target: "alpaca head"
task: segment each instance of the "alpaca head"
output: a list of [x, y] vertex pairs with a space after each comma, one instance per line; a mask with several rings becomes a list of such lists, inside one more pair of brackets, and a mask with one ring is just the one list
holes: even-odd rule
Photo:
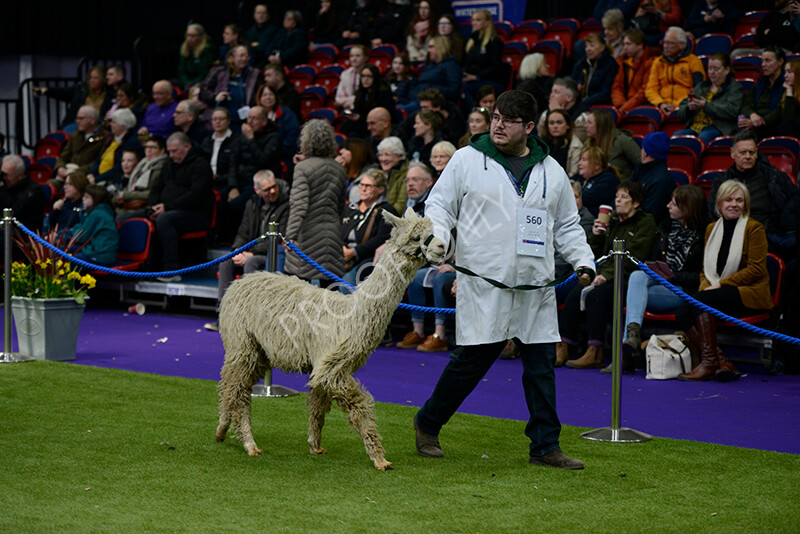
[[423, 258], [421, 246], [429, 236], [433, 236], [433, 226], [431, 220], [426, 217], [421, 217], [414, 212], [412, 208], [408, 208], [402, 218], [393, 215], [385, 210], [382, 213], [386, 221], [393, 226], [391, 237], [387, 243], [392, 243], [402, 252], [408, 256], [419, 258], [422, 263]]

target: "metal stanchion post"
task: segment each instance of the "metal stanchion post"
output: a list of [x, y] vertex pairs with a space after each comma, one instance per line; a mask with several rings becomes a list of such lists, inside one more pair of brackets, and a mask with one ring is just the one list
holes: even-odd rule
[[626, 258], [624, 240], [615, 239], [613, 243], [612, 254], [614, 258], [613, 318], [612, 367], [612, 417], [611, 426], [588, 431], [581, 434], [583, 438], [595, 441], [624, 442], [640, 442], [652, 439], [650, 435], [630, 428], [620, 427], [621, 419], [621, 368], [622, 360], [621, 355], [623, 319], [622, 315], [623, 305], [623, 279], [624, 275], [623, 264]]
[[[298, 391], [282, 386], [272, 384], [272, 369], [270, 368], [266, 373], [263, 384], [257, 384], [253, 386], [251, 396], [256, 397], [284, 397], [297, 395]], [[276, 222], [269, 222], [267, 235], [269, 240], [269, 247], [267, 268], [268, 272], [276, 272], [277, 268], [277, 257], [279, 244], [278, 239], [278, 226]]]
[[2, 353], [0, 353], [0, 363], [14, 363], [32, 360], [32, 357], [12, 352], [11, 327], [12, 322], [11, 299], [11, 275], [12, 253], [13, 223], [12, 210], [7, 208], [3, 210], [3, 217], [1, 223], [4, 227], [4, 271], [5, 275], [4, 280], [4, 348]]

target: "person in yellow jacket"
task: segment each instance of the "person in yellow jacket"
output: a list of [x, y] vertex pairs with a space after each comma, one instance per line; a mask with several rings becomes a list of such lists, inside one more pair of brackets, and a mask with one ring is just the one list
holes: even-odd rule
[[701, 60], [687, 49], [687, 39], [685, 31], [679, 27], [673, 26], [668, 29], [663, 40], [663, 55], [654, 60], [645, 92], [646, 99], [653, 105], [658, 107], [666, 114], [672, 113], [695, 85], [701, 82], [705, 79], [704, 67]]

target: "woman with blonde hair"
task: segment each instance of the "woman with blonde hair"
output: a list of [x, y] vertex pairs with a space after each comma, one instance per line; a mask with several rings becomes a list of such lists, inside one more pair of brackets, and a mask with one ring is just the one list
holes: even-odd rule
[[216, 54], [209, 41], [208, 36], [203, 26], [194, 22], [186, 27], [185, 39], [180, 48], [178, 71], [178, 81], [181, 88], [186, 89], [193, 85], [202, 81], [208, 73], [210, 68], [216, 59]]
[[432, 166], [436, 174], [435, 178], [439, 177], [449, 161], [456, 151], [456, 147], [448, 141], [444, 140], [433, 145], [430, 158]]
[[[698, 293], [693, 296], [704, 304], [734, 317], [739, 317], [761, 313], [772, 308], [772, 304], [766, 260], [768, 247], [766, 233], [762, 224], [749, 217], [750, 211], [750, 192], [745, 184], [736, 180], [725, 180], [716, 192], [715, 213], [721, 217], [715, 222], [708, 225], [705, 232], [705, 246]], [[699, 349], [701, 362], [691, 372], [679, 375], [679, 379], [689, 381], [700, 381], [712, 379], [723, 382], [736, 380], [741, 374], [717, 345], [716, 319], [710, 314], [685, 303], [676, 314], [676, 320], [687, 333], [690, 349]]]
[[490, 83], [500, 91], [504, 91], [507, 80], [502, 79], [503, 72], [501, 67], [504, 43], [496, 34], [491, 13], [485, 9], [478, 9], [472, 13], [471, 19], [472, 33], [465, 46], [465, 54], [463, 62], [464, 72], [463, 79], [465, 90], [472, 96], [480, 86]]
[[600, 205], [613, 205], [615, 191], [620, 182], [615, 168], [610, 166], [606, 153], [597, 147], [585, 147], [581, 153], [578, 163], [578, 173], [571, 178], [583, 183], [583, 187], [581, 195], [583, 206], [587, 208], [593, 216], [597, 217]]
[[586, 57], [576, 63], [572, 73], [572, 78], [577, 84], [581, 100], [573, 114], [576, 116], [581, 113], [596, 105], [611, 105], [611, 90], [618, 69], [618, 65], [613, 56], [610, 48], [599, 34], [590, 34], [584, 38]]
[[630, 177], [635, 166], [641, 162], [641, 149], [632, 136], [630, 131], [616, 128], [614, 118], [610, 111], [602, 108], [589, 113], [585, 124], [586, 138], [585, 147], [597, 147], [607, 156], [609, 164], [617, 169], [620, 180], [625, 181]]
[[417, 78], [410, 81], [407, 87], [407, 94], [396, 93], [400, 101], [404, 101], [408, 104], [398, 106], [404, 109], [410, 114], [419, 109], [419, 104], [417, 100], [419, 93], [428, 88], [437, 88], [445, 98], [454, 102], [458, 100], [461, 94], [461, 82], [462, 70], [460, 65], [451, 54], [450, 42], [446, 37], [437, 36], [432, 38], [428, 50], [428, 60], [422, 68]]

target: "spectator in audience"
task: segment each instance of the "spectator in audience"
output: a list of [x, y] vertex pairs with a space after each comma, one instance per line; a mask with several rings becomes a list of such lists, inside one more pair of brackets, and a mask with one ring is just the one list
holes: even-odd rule
[[250, 55], [246, 45], [236, 45], [232, 49], [227, 62], [213, 69], [201, 84], [200, 99], [207, 105], [204, 115], [204, 120], [210, 120], [213, 109], [217, 107], [224, 107], [228, 110], [233, 130], [238, 132], [246, 116], [245, 111], [256, 102], [255, 98], [259, 75], [258, 69], [249, 67]]
[[625, 29], [625, 17], [622, 11], [618, 7], [605, 12], [601, 20], [605, 44], [607, 45], [612, 56], [616, 58], [622, 55], [624, 51], [623, 46], [623, 33]]
[[[656, 240], [647, 265], [661, 276], [688, 293], [696, 292], [699, 285], [699, 276], [703, 263], [704, 234], [707, 223], [705, 191], [694, 185], [684, 185], [675, 189], [668, 205], [669, 216], [658, 224]], [[641, 355], [641, 328], [645, 311], [661, 314], [675, 313], [685, 301], [641, 270], [635, 270], [630, 275], [627, 289], [622, 371], [632, 373], [634, 369], [634, 356]], [[603, 372], [611, 372], [610, 365]]]
[[434, 29], [432, 26], [438, 22], [438, 16], [433, 14], [431, 3], [427, 0], [421, 0], [415, 7], [415, 13], [409, 24], [406, 40], [406, 49], [412, 62], [423, 62], [426, 58], [426, 54], [429, 49], [430, 40], [433, 35]]
[[538, 122], [538, 131], [540, 136], [544, 131], [546, 126], [546, 115], [548, 111], [555, 110], [566, 110], [574, 121], [578, 115], [576, 112], [578, 108], [579, 96], [577, 85], [571, 78], [560, 77], [555, 79], [551, 88], [548, 101], [548, 105], [541, 115]]
[[66, 143], [61, 151], [54, 167], [55, 175], [50, 182], [60, 191], [69, 172], [76, 170], [86, 173], [101, 153], [106, 132], [98, 122], [99, 114], [93, 106], [81, 106], [76, 117], [77, 130], [71, 133]]
[[205, 158], [209, 161], [214, 179], [214, 189], [225, 192], [231, 182], [238, 182], [233, 176], [233, 153], [238, 149], [241, 135], [231, 129], [231, 122], [228, 110], [222, 106], [214, 109], [211, 118], [212, 127], [213, 131], [200, 142], [199, 149]]
[[473, 95], [478, 88], [487, 84], [493, 85], [501, 93], [506, 87], [507, 80], [503, 79], [502, 60], [504, 43], [496, 34], [491, 14], [487, 9], [479, 9], [472, 12], [471, 23], [473, 32], [465, 45], [465, 54], [463, 62], [464, 72], [463, 77], [464, 87], [467, 93]]
[[572, 179], [582, 183], [582, 205], [587, 208], [593, 216], [597, 217], [600, 205], [612, 205], [614, 201], [614, 193], [620, 181], [615, 168], [609, 166], [608, 159], [605, 152], [597, 146], [583, 148], [578, 163], [578, 174], [573, 176]]
[[204, 139], [211, 134], [205, 127], [200, 119], [200, 106], [192, 100], [187, 99], [179, 102], [173, 114], [173, 120], [176, 126], [175, 131], [181, 131], [189, 137], [195, 147], [199, 148]]
[[69, 104], [63, 119], [59, 125], [59, 129], [65, 129], [75, 122], [81, 107], [90, 106], [96, 110], [99, 116], [104, 104], [106, 95], [105, 79], [106, 71], [105, 67], [98, 65], [90, 70], [87, 76], [87, 82], [67, 87], [45, 87], [33, 86], [33, 93], [36, 97], [44, 95]]
[[675, 182], [672, 178], [667, 167], [667, 159], [669, 151], [669, 135], [663, 132], [653, 132], [643, 137], [641, 152], [641, 163], [635, 167], [629, 181], [641, 184], [644, 190], [644, 200], [640, 207], [654, 217], [656, 224], [660, 224], [668, 215], [667, 205], [675, 188]]
[[[763, 226], [750, 216], [750, 192], [747, 186], [737, 180], [727, 180], [720, 185], [715, 196], [715, 212], [720, 218], [706, 228], [703, 267], [700, 273], [699, 291], [693, 296], [700, 302], [729, 315], [740, 317], [759, 313], [771, 309], [772, 305], [766, 261], [767, 255], [767, 240]], [[687, 332], [690, 348], [699, 349], [701, 361], [691, 372], [679, 375], [679, 380], [696, 381], [712, 379], [722, 382], [736, 380], [741, 376], [739, 372], [717, 345], [716, 319], [710, 314], [685, 303], [676, 314], [677, 323]]]
[[476, 93], [474, 99], [477, 103], [477, 107], [483, 107], [493, 112], [498, 94], [497, 90], [492, 85], [485, 85], [480, 87]]
[[583, 144], [574, 131], [574, 124], [568, 112], [557, 109], [547, 111], [545, 119], [546, 128], [540, 137], [547, 143], [550, 150], [550, 154], [563, 168], [568, 176], [572, 176], [578, 172], [578, 165], [583, 148]]
[[613, 105], [620, 109], [621, 114], [625, 114], [635, 107], [646, 104], [645, 91], [649, 78], [653, 62], [655, 58], [650, 48], [646, 46], [644, 33], [635, 27], [624, 32], [623, 37], [623, 48], [624, 54], [616, 58], [618, 69], [611, 89], [611, 101]]
[[222, 44], [220, 47], [218, 57], [218, 62], [223, 65], [228, 64], [228, 55], [235, 46], [246, 44], [244, 40], [244, 33], [241, 27], [235, 23], [230, 23], [225, 25], [222, 35]]
[[300, 108], [300, 96], [294, 88], [292, 84], [286, 82], [283, 67], [278, 64], [274, 64], [270, 63], [264, 67], [264, 82], [275, 91], [279, 98], [281, 105], [294, 112], [296, 117], [301, 117]]
[[275, 90], [268, 85], [264, 84], [257, 90], [256, 102], [267, 111], [268, 116], [278, 129], [282, 142], [282, 159], [290, 161], [292, 157], [297, 151], [297, 145], [300, 129], [299, 121], [297, 115], [290, 109], [281, 104], [280, 98]]
[[[426, 305], [425, 287], [432, 287], [434, 307], [441, 308], [448, 307], [448, 302], [444, 299], [443, 289], [446, 283], [455, 279], [456, 275], [455, 270], [451, 265], [445, 263], [437, 267], [428, 265], [418, 270], [408, 289], [408, 301], [410, 305], [422, 306]], [[412, 315], [413, 330], [407, 333], [401, 341], [397, 343], [397, 347], [403, 349], [416, 349], [421, 352], [439, 352], [448, 350], [446, 339], [446, 327], [447, 315], [435, 313], [435, 327], [434, 334], [425, 337], [424, 320], [424, 314], [413, 310]], [[407, 180], [408, 199], [418, 201], [413, 207], [418, 214], [424, 217], [424, 201], [427, 197], [433, 185], [433, 180], [430, 169], [420, 163], [416, 162], [410, 165]]]
[[[251, 195], [245, 207], [244, 214], [232, 245], [232, 250], [236, 250], [267, 232], [271, 222], [278, 223], [278, 232], [284, 232], [289, 220], [289, 188], [285, 181], [276, 178], [270, 170], [259, 170], [252, 178], [254, 195]], [[247, 251], [238, 254], [219, 264], [218, 295], [215, 309], [218, 315], [222, 298], [237, 274], [246, 275], [266, 268], [269, 251], [269, 240], [263, 240]], [[276, 258], [276, 272], [283, 272], [285, 253], [283, 247], [278, 247]], [[219, 331], [219, 320], [204, 324], [206, 330]]]
[[489, 130], [490, 126], [490, 116], [491, 112], [489, 109], [481, 107], [477, 107], [472, 109], [468, 117], [467, 126], [467, 130], [464, 135], [460, 138], [458, 145], [460, 149], [467, 146], [472, 135]]
[[204, 79], [208, 73], [209, 69], [216, 59], [216, 53], [211, 44], [203, 26], [197, 23], [187, 25], [185, 39], [180, 48], [179, 62], [177, 76], [180, 87], [186, 89]]
[[[435, 172], [434, 181], [438, 179], [445, 167], [456, 151], [456, 147], [448, 141], [443, 140], [433, 145], [430, 158], [434, 172]], [[414, 206], [416, 209], [416, 204]]]
[[83, 196], [87, 188], [90, 184], [84, 173], [77, 171], [67, 175], [63, 188], [63, 197], [55, 200], [49, 213], [45, 216], [42, 228], [44, 232], [57, 229], [59, 235], [63, 236], [70, 229], [79, 222], [83, 203]]
[[348, 121], [341, 125], [340, 130], [344, 135], [363, 137], [367, 135], [366, 121], [369, 111], [378, 107], [389, 109], [393, 107], [394, 102], [390, 87], [383, 79], [378, 68], [369, 64], [362, 67], [360, 74], [360, 84], [356, 94], [352, 113], [344, 113]]
[[589, 110], [590, 106], [611, 104], [611, 89], [618, 67], [608, 47], [599, 34], [589, 34], [584, 40], [586, 51], [586, 57], [575, 65], [571, 76], [578, 86], [581, 101], [574, 113], [579, 113]]
[[367, 141], [357, 138], [348, 138], [344, 143], [335, 160], [342, 165], [347, 176], [347, 190], [346, 201], [349, 203], [357, 203], [360, 199], [358, 184], [358, 179], [368, 170], [377, 166], [375, 154]]
[[[41, 186], [33, 182], [26, 174], [26, 167], [22, 158], [17, 155], [8, 155], [3, 157], [0, 172], [2, 176], [2, 187], [0, 187], [0, 210], [7, 209], [12, 209], [14, 218], [20, 223], [33, 232], [38, 231], [42, 225], [45, 207], [45, 198]], [[13, 259], [22, 259], [23, 255], [17, 247], [13, 247]], [[5, 246], [5, 232], [0, 232], [0, 245]]]
[[786, 65], [784, 75], [784, 97], [781, 102], [781, 121], [777, 127], [777, 135], [785, 136], [800, 137], [800, 117], [797, 110], [800, 106], [800, 79], [797, 75], [800, 71], [800, 59], [795, 59], [790, 61]]
[[[392, 91], [394, 103], [392, 107], [397, 104], [408, 104], [407, 97], [409, 90], [407, 86], [414, 77], [409, 58], [407, 52], [400, 52], [392, 59], [391, 67], [386, 76], [387, 81]], [[404, 95], [401, 101], [400, 95]]]
[[350, 66], [341, 73], [339, 83], [336, 90], [335, 101], [337, 106], [346, 110], [352, 110], [355, 102], [355, 95], [358, 89], [360, 82], [360, 75], [362, 67], [367, 64], [368, 50], [364, 45], [356, 44], [351, 47], [349, 56], [350, 60]]
[[410, 161], [406, 157], [406, 153], [402, 142], [400, 138], [392, 136], [384, 139], [378, 144], [378, 159], [381, 169], [387, 174], [388, 180], [386, 195], [387, 200], [395, 209], [399, 213], [404, 213], [405, 211], [407, 196], [405, 185], [405, 180]]
[[376, 14], [376, 10], [372, 0], [354, 0], [348, 5], [352, 6], [344, 14], [341, 35], [336, 44], [340, 49], [351, 44], [360, 44], [365, 45], [370, 44], [373, 31]]
[[646, 87], [645, 94], [648, 101], [666, 114], [674, 112], [682, 100], [687, 97], [689, 91], [704, 79], [704, 69], [701, 61], [687, 46], [687, 39], [685, 31], [681, 27], [673, 26], [665, 33], [663, 41], [663, 55], [654, 60]]
[[758, 25], [755, 37], [755, 45], [760, 48], [773, 47], [778, 47], [785, 50], [796, 51], [800, 50], [800, 6], [797, 2], [790, 0], [774, 0], [774, 7], [761, 20]]
[[121, 163], [124, 151], [132, 150], [138, 154], [141, 150], [141, 144], [135, 133], [136, 117], [130, 110], [121, 109], [114, 112], [110, 120], [109, 126], [111, 131], [106, 135], [103, 148], [86, 176], [91, 184], [103, 184], [113, 189], [121, 189], [123, 185]]
[[737, 118], [745, 93], [743, 88], [739, 82], [732, 77], [730, 60], [728, 55], [720, 52], [712, 55], [708, 62], [708, 78], [698, 84], [680, 104], [678, 111], [678, 117], [687, 124], [687, 129], [679, 130], [673, 135], [693, 135], [698, 137], [707, 145], [715, 138], [722, 135], [733, 135], [737, 129]]
[[[386, 174], [380, 169], [374, 168], [367, 171], [358, 180], [360, 200], [346, 205], [343, 210], [341, 221], [342, 248], [345, 262], [345, 273], [342, 278], [352, 286], [356, 286], [372, 272], [368, 265], [373, 262], [376, 249], [387, 241], [391, 232], [391, 225], [385, 221], [381, 212], [385, 210], [394, 215], [399, 215], [385, 198], [387, 179]], [[351, 293], [349, 288], [341, 285], [340, 290], [346, 294]]]
[[405, 0], [387, 0], [375, 10], [374, 28], [371, 41], [373, 48], [382, 44], [393, 44], [399, 49], [403, 49], [406, 42], [406, 29], [411, 16], [411, 8]]
[[432, 110], [423, 109], [416, 114], [414, 126], [414, 137], [409, 141], [407, 154], [408, 153], [412, 161], [420, 161], [427, 166], [431, 167], [430, 156], [433, 145], [442, 140], [441, 135], [441, 130], [443, 126], [443, 119], [440, 113]]
[[95, 264], [106, 266], [112, 265], [116, 260], [119, 244], [119, 236], [116, 223], [114, 210], [111, 204], [111, 194], [107, 189], [99, 185], [88, 185], [82, 199], [83, 209], [81, 221], [73, 226], [71, 230], [71, 239], [74, 239], [73, 246], [70, 251], [76, 258]]
[[274, 49], [267, 58], [270, 63], [281, 64], [291, 68], [306, 61], [308, 56], [308, 37], [306, 32], [303, 28], [303, 17], [299, 10], [288, 10], [284, 15], [283, 26], [278, 32], [274, 44]]
[[254, 67], [263, 68], [267, 62], [268, 55], [274, 50], [273, 42], [279, 29], [269, 19], [269, 13], [267, 3], [259, 3], [255, 5], [253, 17], [255, 24], [247, 29], [245, 33], [245, 40], [252, 51]]
[[450, 49], [452, 54], [460, 64], [464, 57], [465, 41], [460, 31], [458, 22], [452, 13], [446, 13], [439, 17], [437, 26], [434, 30], [434, 36], [439, 35], [446, 37], [450, 42]]
[[721, 33], [732, 35], [737, 21], [744, 14], [741, 10], [726, 0], [698, 0], [692, 7], [687, 18], [685, 29], [697, 39], [709, 33]]
[[780, 120], [781, 101], [784, 93], [784, 66], [786, 59], [786, 54], [780, 47], [770, 46], [763, 49], [761, 53], [761, 61], [763, 74], [752, 88], [745, 94], [741, 108], [741, 113], [743, 117], [738, 120], [738, 128], [754, 129], [760, 139], [774, 135]]
[[[332, 273], [341, 277], [344, 273], [344, 257], [342, 251], [341, 224], [340, 213], [344, 202], [347, 179], [344, 169], [335, 160], [337, 148], [333, 127], [324, 120], [310, 120], [302, 127], [300, 139], [300, 152], [305, 158], [295, 166], [290, 202], [290, 212], [285, 234], [286, 238]], [[327, 287], [330, 283], [325, 276], [303, 260], [292, 251], [288, 249], [284, 272], [309, 280], [320, 280], [320, 285]]]
[[609, 164], [617, 169], [621, 181], [626, 181], [633, 171], [634, 166], [641, 162], [640, 147], [633, 138], [630, 131], [616, 128], [613, 116], [608, 110], [599, 109], [589, 113], [585, 124], [585, 128], [587, 137], [586, 146], [598, 146], [603, 153], [607, 155]]
[[106, 94], [100, 112], [101, 117], [107, 120], [118, 107], [117, 103], [118, 91], [121, 85], [128, 82], [125, 79], [126, 72], [124, 67], [119, 64], [115, 64], [107, 68], [105, 76], [106, 84]]
[[106, 113], [104, 118], [107, 122], [116, 110], [121, 109], [128, 109], [134, 113], [138, 124], [142, 120], [144, 113], [143, 100], [139, 95], [135, 86], [128, 82], [122, 82], [116, 91], [116, 97], [111, 106]]
[[666, 33], [670, 27], [677, 27], [682, 21], [680, 5], [678, 0], [642, 0], [632, 20], [632, 25], [637, 28], [641, 29], [646, 35], [648, 44], [652, 46], [657, 44], [662, 37], [666, 37]]
[[377, 154], [379, 143], [392, 134], [392, 122], [391, 115], [386, 108], [376, 107], [367, 114], [366, 126], [369, 133], [367, 140], [374, 154]]
[[756, 137], [752, 131], [742, 130], [734, 136], [731, 152], [733, 163], [727, 171], [714, 179], [709, 195], [708, 208], [710, 217], [715, 218], [718, 199], [717, 191], [726, 180], [736, 180], [747, 186], [749, 192], [748, 209], [748, 216], [758, 221], [764, 228], [771, 248], [779, 255], [786, 255], [788, 249], [794, 247], [796, 239], [795, 231], [796, 225], [795, 212], [796, 188], [788, 176], [770, 164], [769, 160], [758, 152]]
[[[566, 299], [559, 320], [559, 329], [562, 340], [557, 346], [557, 365], [565, 365], [577, 369], [599, 368], [603, 366], [603, 348], [606, 329], [612, 316], [614, 269], [613, 262], [607, 262], [597, 267], [597, 275], [591, 284], [592, 290], [586, 290], [581, 284], [572, 289]], [[640, 184], [627, 182], [617, 185], [614, 203], [615, 209], [611, 221], [607, 226], [599, 220], [595, 220], [589, 242], [596, 257], [604, 255], [611, 249], [614, 239], [625, 239], [626, 251], [636, 258], [649, 257], [656, 234], [656, 225], [651, 215], [640, 209], [644, 198], [644, 192]], [[588, 328], [588, 348], [581, 358], [569, 361], [568, 345], [576, 345], [580, 322], [582, 295], [585, 299], [585, 311]], [[632, 262], [625, 262], [623, 275], [625, 283], [635, 267]], [[584, 201], [587, 196], [584, 189]]]
[[[419, 109], [436, 111], [442, 115], [444, 122], [442, 133], [443, 138], [455, 144], [459, 139], [465, 130], [465, 121], [456, 102], [448, 101], [445, 97], [438, 89], [430, 88], [419, 93], [417, 97]], [[410, 113], [398, 126], [395, 134], [407, 143], [415, 135], [413, 131], [416, 118], [416, 113]]]
[[152, 90], [153, 102], [146, 109], [138, 134], [142, 136], [150, 135], [159, 136], [166, 138], [176, 128], [172, 117], [178, 104], [173, 99], [172, 86], [168, 80], [161, 80], [154, 83]]
[[[118, 193], [115, 198], [115, 203], [120, 214], [143, 209], [146, 205], [152, 183], [161, 172], [167, 162], [166, 145], [165, 140], [161, 137], [150, 136], [144, 143], [144, 157], [133, 170], [127, 185], [123, 191]], [[127, 218], [123, 215], [120, 220]]]
[[430, 89], [437, 89], [447, 99], [455, 103], [459, 99], [461, 92], [461, 67], [450, 53], [448, 40], [441, 36], [433, 37], [428, 48], [429, 54], [429, 60], [423, 66], [417, 79], [410, 82], [408, 94], [400, 97], [401, 100], [406, 97], [410, 103], [400, 106], [410, 113], [417, 110], [419, 106], [416, 101], [423, 90]]
[[[168, 137], [166, 143], [169, 160], [153, 181], [147, 203], [148, 209], [130, 212], [126, 218], [146, 216], [155, 223], [161, 254], [161, 270], [166, 271], [178, 270], [179, 265], [178, 240], [183, 234], [207, 229], [210, 223], [213, 209], [213, 178], [210, 166], [206, 160], [192, 150], [191, 140], [182, 132], [175, 132]], [[182, 280], [180, 275], [158, 277], [161, 282], [176, 282]]]
[[111, 202], [116, 206], [116, 197], [121, 194], [127, 187], [130, 181], [133, 176], [133, 172], [141, 159], [141, 145], [134, 149], [128, 149], [123, 151], [122, 158], [120, 163], [121, 173], [121, 177], [115, 182], [106, 182], [98, 181], [97, 184], [106, 188], [112, 196]]
[[519, 75], [520, 82], [516, 88], [525, 91], [531, 94], [535, 99], [537, 103], [537, 109], [547, 110], [548, 97], [553, 80], [551, 73], [550, 66], [543, 54], [539, 52], [535, 52], [525, 56], [520, 64]]
[[339, 36], [339, 15], [338, 6], [335, 6], [333, 0], [321, 0], [319, 9], [317, 13], [313, 29], [313, 41], [310, 48], [313, 50], [317, 46], [323, 44], [331, 44], [335, 43]]

